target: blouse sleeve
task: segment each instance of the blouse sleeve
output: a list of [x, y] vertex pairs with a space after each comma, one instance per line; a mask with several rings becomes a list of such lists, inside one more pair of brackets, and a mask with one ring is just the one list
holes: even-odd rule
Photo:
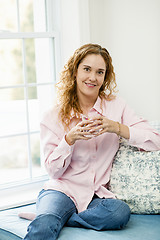
[[122, 117], [122, 124], [126, 125], [129, 127], [130, 135], [130, 139], [128, 140], [128, 144], [137, 147], [146, 151], [151, 151], [160, 150], [160, 135], [157, 131], [153, 129], [145, 119], [141, 118], [138, 117], [130, 107], [126, 104], [125, 105]]
[[73, 146], [68, 145], [65, 139], [65, 136], [64, 136], [60, 139], [55, 132], [54, 132], [45, 125], [41, 123], [40, 127], [41, 131], [41, 141], [43, 149], [44, 155], [45, 166], [47, 171], [50, 176], [51, 177], [55, 179], [61, 177], [68, 167], [71, 161], [72, 152], [73, 150]]

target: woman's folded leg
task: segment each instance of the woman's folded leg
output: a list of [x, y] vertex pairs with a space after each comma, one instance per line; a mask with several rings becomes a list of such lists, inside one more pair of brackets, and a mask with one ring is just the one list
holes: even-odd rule
[[130, 210], [127, 204], [120, 200], [114, 199], [104, 199], [96, 198], [89, 204], [88, 209], [78, 214], [74, 212], [67, 222], [68, 227], [69, 226], [76, 227], [83, 227], [92, 229], [97, 230], [103, 230], [120, 229], [124, 227], [125, 227], [129, 220], [130, 216]]

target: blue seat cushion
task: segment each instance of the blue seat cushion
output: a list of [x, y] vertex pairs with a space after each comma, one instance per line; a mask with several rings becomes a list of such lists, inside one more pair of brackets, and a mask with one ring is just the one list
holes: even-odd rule
[[[160, 240], [160, 215], [140, 215], [132, 214], [130, 220], [128, 224], [125, 228], [121, 230], [109, 231], [97, 231], [88, 229], [78, 228], [64, 227], [61, 232], [59, 236], [58, 240], [91, 240], [89, 239], [95, 240], [102, 239], [107, 240], [105, 239], [114, 240], [138, 240], [142, 239], [149, 240]], [[22, 239], [25, 235], [27, 231], [27, 226], [29, 225], [30, 221], [23, 219], [18, 218], [18, 213], [22, 211], [31, 212], [35, 211], [35, 204], [31, 204], [29, 205], [15, 208], [3, 211], [0, 211], [0, 240], [18, 240]]]

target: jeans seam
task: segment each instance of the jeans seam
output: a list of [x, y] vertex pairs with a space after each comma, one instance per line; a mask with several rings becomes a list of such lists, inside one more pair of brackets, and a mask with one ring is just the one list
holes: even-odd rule
[[[100, 203], [104, 208], [109, 209], [105, 206], [104, 201], [105, 199], [100, 202]], [[118, 207], [118, 208], [123, 205], [123, 203], [125, 202], [121, 201], [119, 206]], [[107, 210], [110, 212], [113, 212], [111, 211]], [[127, 205], [127, 204], [126, 203], [126, 205]]]
[[75, 209], [77, 208], [73, 207], [71, 210], [66, 212], [61, 218], [65, 217], [66, 215], [70, 213]]
[[84, 210], [88, 212], [96, 208], [98, 207], [96, 206], [99, 206], [103, 200], [102, 198], [101, 201], [100, 201], [94, 206], [90, 208], [86, 208], [88, 209]]
[[38, 215], [39, 218], [39, 216], [48, 215], [52, 215], [58, 217], [60, 219], [61, 219], [67, 215], [68, 213], [72, 212], [75, 208], [74, 207], [69, 211], [68, 211], [63, 215], [61, 216], [55, 213], [47, 213]]

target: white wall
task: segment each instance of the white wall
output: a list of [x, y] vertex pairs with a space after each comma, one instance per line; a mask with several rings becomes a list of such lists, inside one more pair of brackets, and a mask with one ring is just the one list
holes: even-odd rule
[[61, 57], [62, 61], [62, 67], [68, 59], [78, 47], [80, 47], [82, 44], [90, 42], [90, 35], [89, 14], [89, 1], [87, 0], [61, 0], [61, 16], [60, 14], [61, 22], [61, 30], [60, 28], [61, 34], [61, 47], [62, 53]]
[[119, 93], [128, 103], [133, 108], [134, 108], [137, 114], [144, 117], [149, 120], [160, 120], [160, 52], [160, 29], [159, 25], [160, 21], [160, 0], [61, 0], [61, 45], [62, 53], [61, 58], [62, 67], [74, 50], [82, 44], [89, 42], [99, 43], [100, 44], [108, 49], [112, 57], [115, 69], [119, 92]]
[[132, 106], [139, 115], [143, 116], [149, 120], [153, 120], [155, 119], [160, 120], [160, 29], [159, 25], [160, 21], [160, 1], [158, 0], [90, 0], [90, 21], [91, 41], [99, 43], [106, 47], [109, 51], [112, 57], [117, 79], [119, 94], [124, 97], [131, 107]]

